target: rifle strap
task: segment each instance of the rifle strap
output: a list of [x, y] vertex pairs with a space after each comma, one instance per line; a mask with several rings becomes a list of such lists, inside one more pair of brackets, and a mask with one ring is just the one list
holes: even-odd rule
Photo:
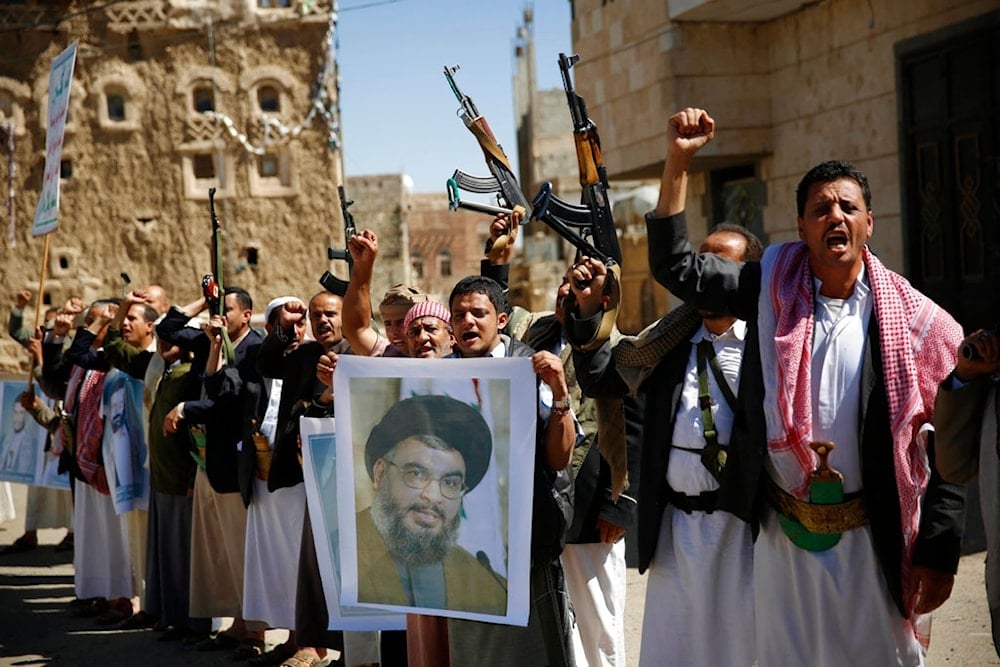
[[[620, 264], [611, 264], [608, 268], [608, 273], [604, 288], [604, 292], [610, 299], [607, 307], [604, 312], [598, 329], [592, 338], [585, 343], [574, 346], [585, 351], [592, 351], [597, 349], [605, 342], [609, 340], [616, 321], [621, 299], [620, 270]], [[566, 308], [572, 308], [572, 303], [568, 298]]]
[[506, 155], [497, 143], [478, 123], [474, 123], [468, 126], [480, 145], [483, 151], [492, 158], [502, 163], [511, 174], [514, 174]]
[[235, 360], [235, 351], [233, 343], [229, 336], [228, 332], [224, 326], [221, 333], [222, 335], [222, 354], [227, 366], [232, 366]]

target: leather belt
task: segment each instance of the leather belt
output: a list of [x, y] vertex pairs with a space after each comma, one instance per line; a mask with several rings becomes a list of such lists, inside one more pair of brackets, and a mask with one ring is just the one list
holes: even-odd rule
[[711, 513], [717, 509], [719, 490], [706, 491], [694, 496], [685, 495], [669, 488], [667, 495], [669, 502], [678, 509], [688, 514], [696, 511], [708, 513]]
[[863, 499], [859, 494], [841, 503], [831, 504], [816, 504], [803, 501], [789, 494], [779, 487], [771, 478], [767, 476], [767, 499], [774, 509], [783, 515], [795, 520], [811, 532], [822, 534], [840, 534], [868, 524], [867, 513]]

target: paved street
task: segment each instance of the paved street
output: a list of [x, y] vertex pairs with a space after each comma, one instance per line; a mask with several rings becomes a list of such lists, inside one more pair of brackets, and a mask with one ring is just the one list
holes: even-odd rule
[[[73, 597], [73, 574], [70, 553], [55, 553], [52, 547], [62, 538], [64, 530], [39, 532], [41, 547], [29, 552], [0, 557], [0, 665], [110, 665], [135, 664], [152, 667], [179, 665], [237, 665], [226, 653], [198, 653], [174, 643], [157, 642], [152, 631], [122, 631], [97, 628], [91, 619], [72, 617], [65, 607]], [[983, 582], [983, 552], [963, 557], [953, 597], [934, 615], [933, 638], [927, 663], [931, 666], [953, 665], [962, 667], [1000, 665], [991, 643]], [[629, 666], [637, 664], [646, 579], [629, 569], [628, 587], [627, 644]], [[23, 532], [25, 486], [13, 485], [18, 518], [0, 527], [0, 547], [9, 544]], [[268, 642], [283, 641], [282, 632], [268, 632]]]

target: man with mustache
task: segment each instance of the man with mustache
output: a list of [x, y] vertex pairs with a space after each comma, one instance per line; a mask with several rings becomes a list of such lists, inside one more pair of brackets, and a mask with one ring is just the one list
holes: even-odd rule
[[[739, 472], [736, 466], [726, 464], [739, 391], [746, 323], [723, 313], [681, 307], [647, 329], [651, 344], [665, 347], [668, 336], [676, 341], [672, 347], [651, 355], [649, 346], [630, 356], [626, 349], [638, 341], [634, 336], [593, 349], [575, 349], [573, 356], [578, 380], [588, 395], [606, 397], [637, 392], [645, 398], [638, 505], [638, 566], [641, 574], [649, 570], [639, 665], [662, 665], [668, 655], [670, 665], [753, 665], [754, 659], [752, 532], [750, 524], [717, 504], [729, 481]], [[737, 262], [758, 261], [763, 251], [761, 242], [743, 227], [724, 222], [716, 226], [700, 247], [701, 252], [719, 254]], [[576, 313], [593, 314], [583, 321], [568, 314], [567, 339], [577, 344], [591, 340], [601, 321], [600, 292], [590, 292], [589, 298], [578, 298]], [[728, 628], [724, 634], [715, 631], [720, 625]], [[575, 292], [584, 288], [574, 283]]]
[[441, 358], [452, 354], [455, 342], [450, 321], [450, 313], [447, 307], [438, 302], [429, 300], [414, 305], [409, 308], [403, 323], [403, 327], [406, 343], [407, 356], [414, 358]]
[[477, 410], [448, 396], [426, 395], [406, 399], [393, 405], [369, 434], [365, 449], [366, 468], [375, 488], [374, 504], [357, 515], [359, 566], [359, 601], [397, 605], [448, 609], [500, 615], [506, 611], [506, 581], [456, 543], [463, 497], [482, 480], [490, 460], [492, 437], [488, 427]]
[[[266, 474], [268, 492], [305, 497], [299, 439], [299, 416], [325, 416], [332, 411], [332, 394], [317, 377], [317, 364], [325, 355], [350, 354], [350, 347], [342, 332], [342, 298], [330, 292], [322, 291], [311, 297], [307, 306], [295, 298], [276, 306], [268, 319], [271, 327], [257, 358], [257, 369], [263, 377], [282, 380], [270, 466]], [[327, 648], [343, 649], [342, 632], [328, 631], [328, 615], [307, 507], [303, 515], [294, 519], [296, 523], [302, 519], [294, 618], [294, 639], [298, 649], [288, 661], [297, 664], [314, 664], [325, 660]], [[307, 315], [315, 341], [302, 340], [302, 326]]]
[[[867, 246], [874, 224], [868, 180], [854, 165], [841, 161], [824, 162], [808, 171], [796, 188], [798, 241], [769, 246], [760, 262], [738, 263], [722, 256], [695, 252], [688, 239], [684, 214], [688, 175], [694, 155], [714, 138], [715, 123], [703, 109], [688, 108], [669, 118], [667, 152], [657, 207], [647, 218], [651, 272], [658, 282], [696, 308], [735, 316], [747, 321], [741, 389], [736, 405], [728, 458], [741, 470], [719, 496], [719, 506], [760, 525], [753, 553], [757, 664], [842, 665], [846, 664], [923, 665], [921, 639], [930, 630], [926, 615], [949, 598], [958, 562], [964, 509], [964, 490], [941, 479], [929, 446], [937, 387], [951, 372], [962, 333], [958, 323], [876, 258]], [[574, 270], [574, 281], [594, 279], [590, 289], [603, 289], [603, 266], [592, 261]]]

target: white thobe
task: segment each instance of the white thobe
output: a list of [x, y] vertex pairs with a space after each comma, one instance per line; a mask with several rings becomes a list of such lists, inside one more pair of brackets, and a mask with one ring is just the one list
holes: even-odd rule
[[[797, 664], [818, 667], [873, 665], [922, 665], [923, 656], [911, 628], [894, 605], [877, 560], [869, 525], [845, 532], [836, 546], [824, 551], [813, 552], [796, 547], [783, 532], [772, 509], [766, 509], [754, 553], [754, 582], [756, 601], [758, 664], [762, 667]], [[858, 492], [862, 486], [859, 440], [860, 390], [865, 339], [874, 301], [862, 275], [848, 300], [830, 299], [817, 294], [811, 365], [812, 440], [834, 442], [835, 446], [828, 463], [844, 475], [844, 493]], [[788, 480], [775, 479], [787, 492], [792, 487]], [[775, 477], [775, 469], [768, 464], [768, 473]]]
[[[243, 592], [243, 619], [266, 622], [269, 627], [295, 629], [295, 601], [298, 571], [296, 567], [285, 567], [284, 564], [298, 563], [305, 510], [305, 488], [303, 483], [269, 492], [268, 483], [255, 477], [252, 499], [247, 514]], [[259, 429], [273, 449], [277, 428], [277, 418], [283, 382], [279, 379], [269, 379], [268, 403]]]
[[[685, 513], [669, 505], [664, 513], [655, 554], [649, 568], [640, 655], [640, 666], [752, 665], [754, 658], [754, 617], [752, 575], [753, 548], [750, 528], [746, 523], [725, 511]], [[699, 450], [705, 446], [699, 395], [696, 344], [705, 337], [713, 341], [719, 366], [734, 394], [737, 390], [746, 326], [739, 320], [723, 335], [714, 338], [703, 326], [691, 340], [691, 350], [673, 433], [673, 445]], [[717, 489], [719, 485], [702, 463], [698, 452], [671, 449], [666, 479], [673, 490], [690, 496]], [[729, 443], [734, 414], [718, 387], [713, 373], [707, 369], [713, 419], [720, 444]]]

